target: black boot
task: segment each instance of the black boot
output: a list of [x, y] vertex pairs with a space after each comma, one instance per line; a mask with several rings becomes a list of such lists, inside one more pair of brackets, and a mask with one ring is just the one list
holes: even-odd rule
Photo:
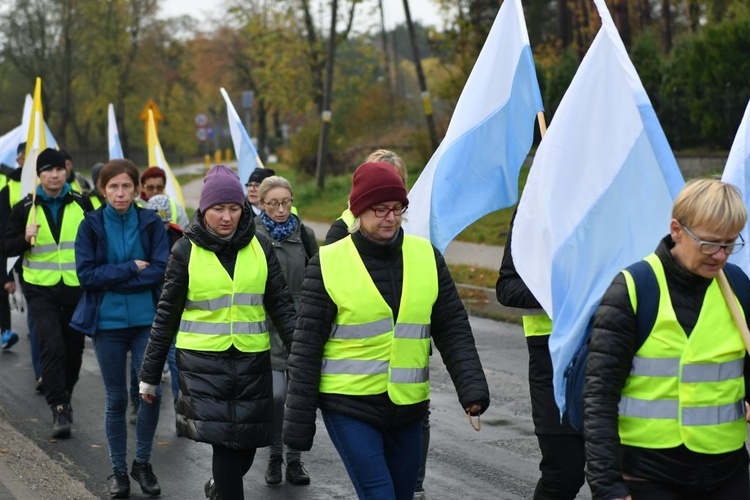
[[71, 435], [72, 409], [69, 404], [52, 405], [51, 408], [53, 417], [52, 438], [69, 438]]
[[153, 474], [151, 463], [139, 463], [134, 460], [132, 464], [130, 476], [140, 485], [142, 493], [153, 496], [157, 496], [161, 494], [161, 489], [156, 476]]
[[268, 463], [267, 470], [265, 474], [265, 482], [270, 485], [277, 485], [281, 483], [282, 479], [282, 456], [271, 456]]
[[111, 498], [128, 498], [130, 494], [130, 483], [127, 472], [116, 472], [108, 477], [109, 483], [109, 493]]
[[286, 467], [286, 481], [295, 485], [306, 485], [310, 484], [310, 476], [304, 467], [302, 462], [298, 460], [294, 460], [289, 462]]

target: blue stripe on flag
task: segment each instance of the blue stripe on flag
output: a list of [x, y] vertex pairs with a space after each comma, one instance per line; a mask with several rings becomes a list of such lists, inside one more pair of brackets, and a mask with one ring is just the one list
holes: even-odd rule
[[[578, 347], [585, 328], [602, 296], [618, 272], [654, 250], [662, 237], [668, 233], [672, 202], [672, 191], [683, 184], [681, 177], [674, 182], [664, 177], [667, 173], [655, 167], [656, 159], [648, 133], [645, 129], [638, 138], [612, 183], [589, 209], [573, 232], [562, 244], [553, 256], [551, 283], [555, 319], [549, 345], [554, 367], [554, 381], [555, 399], [562, 413], [565, 409], [565, 393], [564, 370]], [[650, 186], [645, 197], [637, 186]], [[612, 246], [613, 239], [626, 245]]]
[[432, 186], [430, 222], [430, 239], [435, 246], [442, 251], [454, 237], [470, 224], [489, 213], [515, 204], [518, 199], [518, 180], [520, 169], [530, 149], [533, 140], [534, 124], [537, 112], [543, 108], [536, 83], [536, 74], [531, 50], [528, 45], [523, 48], [516, 68], [509, 98], [505, 105], [492, 114], [449, 146], [438, 161]]

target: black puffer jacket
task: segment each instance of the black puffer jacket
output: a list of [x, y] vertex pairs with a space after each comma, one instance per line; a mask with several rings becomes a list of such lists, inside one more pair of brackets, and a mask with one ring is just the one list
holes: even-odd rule
[[[270, 441], [273, 403], [270, 351], [258, 353], [244, 353], [233, 347], [223, 352], [212, 352], [177, 349], [180, 392], [177, 408], [177, 431], [179, 436], [234, 449], [250, 449], [268, 445]], [[164, 286], [157, 310], [140, 375], [142, 381], [155, 385], [160, 383], [163, 366], [174, 337], [177, 333], [191, 279], [201, 278], [188, 276], [188, 265], [192, 248], [191, 241], [214, 252], [229, 275], [233, 276], [236, 265], [245, 265], [236, 261], [239, 250], [247, 246], [256, 235], [252, 212], [247, 203], [237, 230], [231, 241], [224, 241], [209, 233], [199, 221], [200, 212], [196, 213], [183, 238], [174, 245], [167, 268]], [[264, 236], [257, 235], [269, 267], [264, 297], [264, 305], [267, 314], [273, 321], [286, 344], [290, 344], [294, 327], [295, 309], [272, 245]]]
[[[368, 423], [382, 430], [407, 425], [422, 418], [428, 402], [401, 406], [393, 404], [386, 393], [372, 396], [350, 396], [318, 393], [321, 371], [321, 361], [324, 346], [328, 339], [338, 309], [325, 289], [318, 255], [309, 262], [303, 286], [301, 303], [289, 362], [290, 380], [287, 397], [283, 436], [286, 445], [302, 451], [311, 449], [315, 430], [316, 408], [333, 410]], [[431, 336], [442, 357], [457, 390], [461, 406], [465, 408], [478, 402], [484, 410], [489, 406], [489, 391], [475, 345], [467, 315], [442, 256], [435, 250], [438, 275], [438, 298], [432, 309]], [[386, 245], [379, 245], [367, 240], [359, 232], [351, 235], [367, 270], [381, 295], [397, 317], [401, 298], [401, 286], [403, 279], [403, 264], [401, 248], [403, 236], [402, 230], [394, 242]]]
[[[609, 287], [595, 313], [584, 387], [584, 434], [588, 467], [587, 477], [594, 499], [622, 498], [629, 494], [622, 477], [623, 473], [633, 477], [688, 488], [696, 492], [709, 489], [747, 466], [748, 459], [745, 447], [733, 452], [716, 455], [709, 455], [690, 451], [684, 446], [668, 449], [647, 449], [620, 445], [618, 429], [618, 404], [623, 387], [630, 372], [637, 345], [637, 328], [636, 317], [631, 305], [624, 277], [621, 272]], [[706, 291], [712, 280], [687, 272], [675, 262], [670, 252], [674, 244], [667, 235], [655, 251], [664, 267], [671, 301], [679, 323], [689, 337], [697, 321]], [[750, 390], [750, 364], [747, 356], [745, 362], [745, 391]]]

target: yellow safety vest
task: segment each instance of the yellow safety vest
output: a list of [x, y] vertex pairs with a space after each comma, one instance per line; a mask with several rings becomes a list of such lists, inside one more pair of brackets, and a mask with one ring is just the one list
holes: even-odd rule
[[321, 248], [320, 261], [323, 280], [326, 290], [336, 305], [338, 310], [330, 336], [324, 347], [320, 385], [320, 393], [355, 395], [373, 395], [387, 392], [392, 402], [399, 405], [414, 404], [429, 399], [429, 366], [430, 330], [432, 309], [438, 295], [437, 267], [433, 248], [428, 240], [405, 234], [402, 248], [403, 262], [403, 281], [399, 314], [394, 326], [393, 313], [373, 282], [350, 236]]
[[534, 315], [524, 315], [522, 318], [525, 337], [550, 335], [552, 331], [552, 321], [547, 314], [536, 314]]
[[70, 184], [72, 190], [75, 191], [80, 194], [83, 192], [81, 187], [80, 184], [77, 179], [73, 178], [75, 179], [67, 184]]
[[[747, 435], [744, 400], [745, 395], [744, 370], [745, 348], [716, 280], [709, 285], [696, 325], [688, 338], [678, 321], [671, 302], [663, 266], [657, 255], [653, 254], [644, 259], [653, 267], [659, 285], [660, 293], [657, 317], [649, 336], [633, 358], [633, 366], [623, 389], [619, 406], [619, 431], [621, 442], [626, 445], [655, 449], [671, 448], [683, 444], [692, 451], [709, 454], [718, 454], [734, 451], [742, 447]], [[624, 272], [634, 310], [636, 304], [633, 278], [628, 272]]]
[[9, 192], [9, 202], [11, 210], [22, 198], [21, 195], [21, 182], [12, 179], [8, 179], [7, 184]]
[[84, 218], [84, 211], [77, 201], [65, 204], [60, 214], [62, 225], [60, 229], [59, 242], [55, 242], [44, 209], [39, 205], [32, 207], [27, 218], [27, 226], [32, 220], [32, 210], [36, 210], [36, 220], [40, 225], [34, 247], [25, 252], [23, 260], [23, 277], [26, 282], [40, 286], [54, 286], [62, 280], [65, 285], [75, 287], [80, 286], [76, 271], [76, 267], [74, 245], [80, 223]]
[[9, 179], [7, 175], [1, 174], [0, 175], [0, 190], [2, 190], [8, 183]]
[[103, 205], [99, 198], [99, 197], [94, 194], [92, 194], [89, 199], [92, 205], [93, 209], [97, 209], [101, 207]]
[[342, 213], [340, 217], [341, 220], [346, 224], [347, 228], [351, 228], [356, 218], [353, 214], [349, 208], [346, 208]]
[[189, 279], [187, 298], [177, 334], [176, 345], [180, 349], [219, 352], [225, 351], [233, 345], [242, 352], [262, 352], [270, 349], [270, 339], [263, 302], [268, 272], [265, 254], [256, 237], [250, 243], [238, 252], [233, 279], [225, 270], [215, 253], [200, 246], [191, 241], [192, 247], [188, 265]]

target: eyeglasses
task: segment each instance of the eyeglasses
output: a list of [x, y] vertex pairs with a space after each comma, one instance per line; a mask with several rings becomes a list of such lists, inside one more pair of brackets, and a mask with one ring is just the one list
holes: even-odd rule
[[398, 205], [391, 208], [385, 207], [384, 206], [370, 207], [370, 210], [374, 211], [375, 216], [379, 218], [383, 218], [387, 217], [390, 212], [393, 212], [393, 215], [397, 217], [403, 215], [406, 211], [408, 207]]
[[260, 185], [260, 183], [251, 182], [246, 184], [246, 187], [251, 188], [258, 189]]
[[686, 232], [699, 246], [700, 252], [705, 255], [712, 255], [722, 249], [726, 255], [734, 254], [740, 251], [745, 245], [744, 239], [741, 234], [738, 235], [741, 242], [737, 242], [725, 244], [704, 241], [695, 236], [683, 223], [681, 226]]
[[152, 185], [144, 184], [144, 190], [149, 192], [153, 192], [155, 191], [159, 192], [163, 192], [166, 186], [162, 185]]
[[292, 204], [293, 198], [289, 198], [281, 201], [276, 200], [264, 201], [262, 202], [273, 210], [277, 210], [281, 205], [284, 209], [288, 209]]

